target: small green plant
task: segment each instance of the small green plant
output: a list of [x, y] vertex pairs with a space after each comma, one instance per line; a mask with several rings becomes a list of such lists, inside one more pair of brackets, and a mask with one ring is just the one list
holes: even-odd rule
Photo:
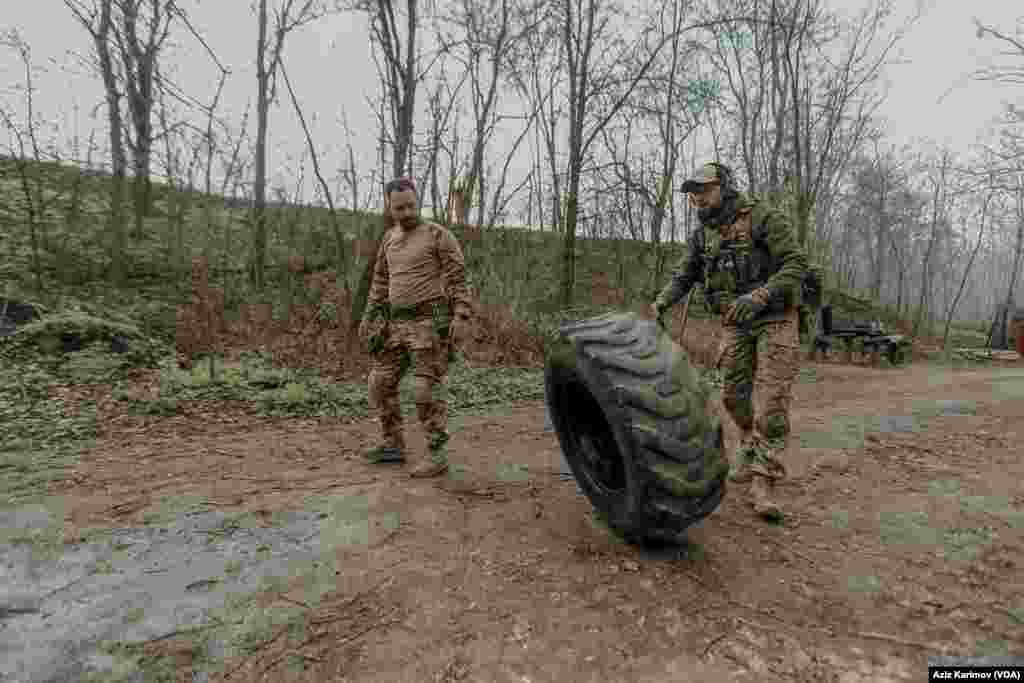
[[849, 525], [849, 514], [845, 511], [833, 511], [832, 516], [832, 523], [835, 528], [840, 529], [847, 529]]
[[300, 404], [306, 402], [308, 397], [305, 385], [294, 382], [290, 382], [285, 386], [284, 393], [284, 400], [289, 403], [294, 404]]
[[512, 463], [510, 464], [499, 464], [497, 470], [497, 476], [501, 481], [514, 482], [529, 481], [529, 476], [528, 467], [525, 465]]
[[889, 512], [880, 514], [880, 523], [881, 539], [883, 543], [901, 545], [936, 545], [940, 538], [939, 531], [928, 526], [928, 516], [922, 512]]
[[992, 539], [991, 532], [985, 529], [966, 528], [946, 530], [943, 541], [946, 549], [946, 557], [955, 560], [973, 560], [982, 546], [990, 543]]
[[847, 580], [848, 589], [852, 592], [876, 592], [881, 590], [881, 584], [879, 580], [876, 576], [850, 576]]
[[242, 569], [242, 563], [238, 560], [229, 560], [225, 566], [225, 574], [233, 578], [237, 577], [241, 573]]

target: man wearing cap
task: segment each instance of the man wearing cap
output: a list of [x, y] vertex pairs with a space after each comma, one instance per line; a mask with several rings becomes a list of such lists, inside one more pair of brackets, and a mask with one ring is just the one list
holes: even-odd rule
[[[723, 404], [742, 433], [730, 480], [737, 483], [750, 483], [750, 499], [756, 514], [766, 519], [781, 519], [782, 513], [774, 495], [774, 484], [786, 475], [781, 456], [789, 440], [792, 385], [799, 368], [798, 308], [807, 259], [785, 214], [738, 192], [729, 167], [711, 162], [700, 167], [681, 187], [697, 210], [701, 225], [691, 236], [687, 258], [652, 304], [659, 320], [698, 283], [703, 284], [705, 300], [710, 311], [721, 316], [722, 328], [717, 365], [724, 373]], [[757, 420], [754, 415], [753, 390], [756, 378], [763, 405]]]
[[383, 236], [379, 249], [365, 312], [359, 328], [359, 336], [371, 351], [372, 363], [368, 383], [369, 404], [380, 419], [383, 442], [366, 455], [371, 463], [405, 462], [405, 447], [398, 387], [410, 364], [414, 369], [414, 397], [418, 417], [428, 436], [428, 456], [410, 471], [412, 477], [433, 477], [447, 472], [447, 404], [444, 394], [451, 348], [466, 340], [470, 329], [471, 302], [466, 284], [464, 256], [456, 239], [445, 227], [420, 220], [415, 184], [407, 177], [388, 182], [385, 188], [385, 216], [393, 223]]

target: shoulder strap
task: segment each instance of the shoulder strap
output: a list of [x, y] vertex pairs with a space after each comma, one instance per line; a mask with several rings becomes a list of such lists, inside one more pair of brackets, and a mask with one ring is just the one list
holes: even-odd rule
[[754, 204], [751, 213], [751, 236], [754, 241], [764, 243], [767, 238], [767, 223], [773, 209], [763, 201], [759, 201]]
[[435, 257], [440, 265], [440, 244], [442, 236], [442, 227], [432, 222], [428, 223], [433, 238], [432, 245]]

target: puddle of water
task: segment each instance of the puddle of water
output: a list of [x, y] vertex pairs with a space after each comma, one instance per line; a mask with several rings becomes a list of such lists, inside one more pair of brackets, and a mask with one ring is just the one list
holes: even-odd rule
[[913, 416], [882, 416], [876, 419], [874, 427], [880, 432], [884, 433], [901, 432], [913, 432], [920, 428], [917, 419]]
[[949, 400], [934, 401], [940, 415], [946, 416], [959, 415], [972, 415], [976, 413], [977, 409], [976, 403], [972, 401]]
[[[31, 683], [55, 680], [83, 680], [91, 672], [101, 671], [105, 681], [118, 672], [110, 670], [112, 654], [100, 652], [100, 643], [136, 644], [203, 624], [218, 610], [245, 603], [245, 597], [256, 591], [283, 585], [288, 577], [305, 577], [307, 602], [316, 603], [336, 582], [333, 549], [341, 545], [362, 544], [399, 526], [398, 514], [371, 515], [365, 495], [327, 500], [327, 513], [303, 511], [278, 515], [280, 526], [264, 528], [248, 524], [242, 516], [215, 511], [185, 514], [164, 526], [117, 529], [86, 542], [62, 547], [60, 559], [40, 557], [29, 544], [0, 543], [0, 604], [34, 610], [10, 615], [0, 623], [0, 679]], [[53, 528], [39, 509], [17, 514], [21, 532]], [[3, 521], [10, 526], [16, 515], [6, 511]], [[117, 667], [125, 667], [123, 652], [115, 658]], [[233, 629], [244, 633], [248, 627], [258, 630], [259, 623]]]

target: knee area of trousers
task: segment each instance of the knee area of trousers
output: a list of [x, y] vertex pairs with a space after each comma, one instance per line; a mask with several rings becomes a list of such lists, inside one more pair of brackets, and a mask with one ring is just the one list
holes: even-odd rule
[[380, 401], [387, 397], [389, 390], [392, 392], [397, 390], [397, 386], [392, 386], [388, 376], [382, 373], [371, 371], [368, 380], [368, 390], [370, 401], [375, 403]]
[[762, 429], [764, 436], [770, 439], [779, 439], [788, 436], [790, 430], [789, 421], [784, 415], [769, 415], [762, 418]]
[[433, 393], [434, 383], [432, 379], [424, 376], [414, 376], [414, 401], [418, 404], [426, 404], [433, 402]]

